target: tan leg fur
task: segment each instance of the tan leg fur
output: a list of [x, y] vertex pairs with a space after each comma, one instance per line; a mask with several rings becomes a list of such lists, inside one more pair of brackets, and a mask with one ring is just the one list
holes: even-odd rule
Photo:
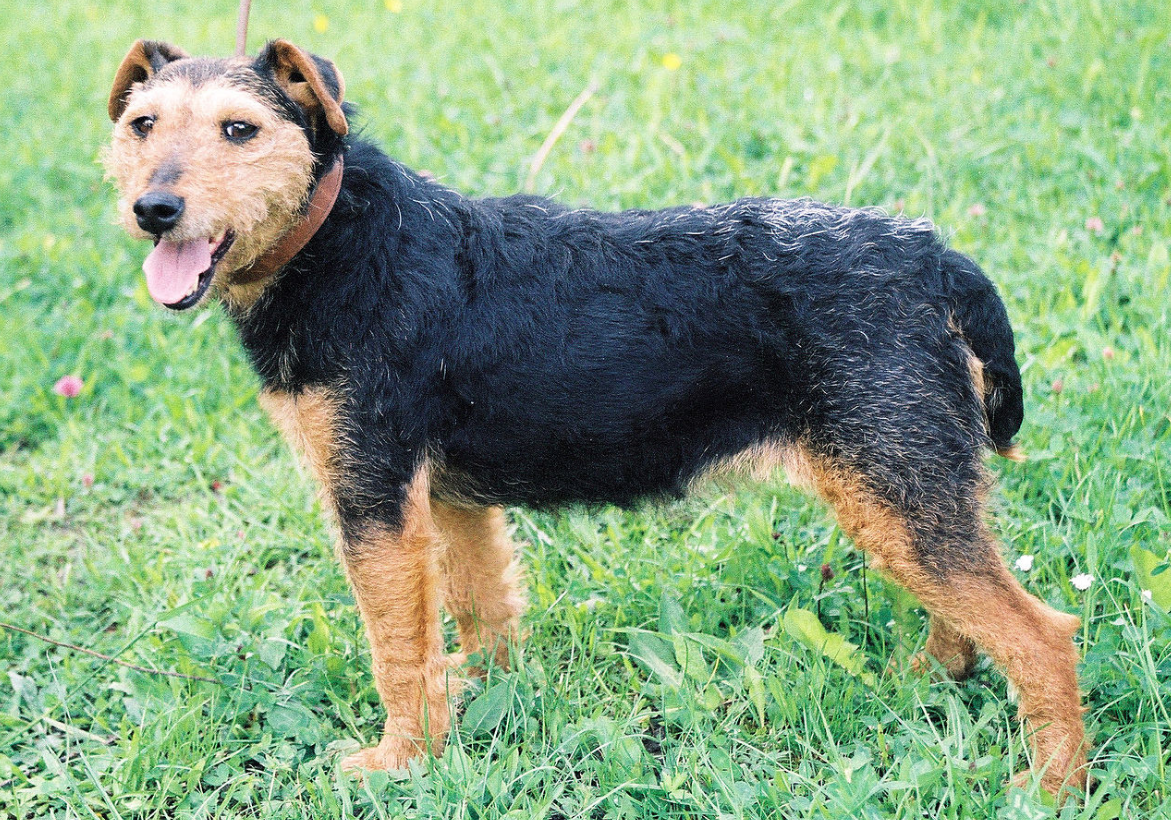
[[[479, 652], [492, 656], [498, 665], [507, 668], [509, 659], [508, 644], [519, 639], [519, 617], [526, 603], [521, 584], [522, 573], [514, 545], [508, 535], [503, 508], [455, 506], [432, 499], [432, 513], [445, 541], [442, 563], [445, 585], [445, 608], [457, 620], [462, 656], [467, 657]], [[480, 674], [484, 670], [473, 668], [471, 674]]]
[[967, 678], [974, 670], [977, 660], [976, 648], [972, 641], [962, 635], [944, 619], [933, 615], [930, 619], [931, 625], [924, 652], [912, 659], [912, 665], [917, 671], [925, 673], [932, 671], [932, 659], [941, 666], [948, 676], [957, 681]]
[[382, 528], [372, 529], [343, 548], [345, 567], [370, 640], [375, 685], [387, 713], [384, 735], [377, 746], [362, 750], [342, 760], [343, 769], [404, 769], [409, 761], [427, 751], [440, 754], [450, 727], [449, 696], [458, 695], [460, 680], [449, 674], [439, 613], [441, 593], [441, 538], [433, 520], [425, 469], [410, 488], [401, 529], [393, 532]]
[[[387, 712], [384, 736], [378, 746], [361, 750], [342, 761], [345, 769], [401, 769], [425, 751], [440, 753], [450, 726], [449, 694], [458, 694], [460, 679], [449, 675], [439, 612], [441, 598], [443, 541], [432, 517], [427, 470], [423, 468], [410, 489], [403, 513], [403, 523], [398, 532], [375, 526], [340, 547], [339, 551], [365, 625], [371, 649], [374, 683]], [[306, 390], [297, 395], [267, 390], [260, 395], [261, 403], [319, 481], [325, 500], [331, 507], [335, 494], [343, 490], [338, 443], [340, 434], [338, 398], [326, 390]]]
[[[1046, 790], [1056, 794], [1065, 786], [1085, 788], [1085, 735], [1076, 673], [1077, 653], [1071, 639], [1080, 624], [1076, 617], [1055, 611], [1026, 592], [1007, 569], [994, 541], [981, 520], [973, 523], [971, 554], [985, 557], [978, 569], [954, 568], [943, 579], [930, 572], [916, 557], [908, 523], [889, 507], [877, 501], [854, 476], [834, 466], [811, 461], [816, 487], [833, 506], [844, 531], [875, 557], [875, 564], [916, 595], [932, 617], [933, 627], [927, 650], [949, 669], [969, 667], [972, 656], [968, 646], [980, 647], [1002, 669], [1019, 694], [1019, 713], [1030, 731], [1033, 770]], [[1031, 773], [1023, 771], [1017, 781], [1027, 781]]]

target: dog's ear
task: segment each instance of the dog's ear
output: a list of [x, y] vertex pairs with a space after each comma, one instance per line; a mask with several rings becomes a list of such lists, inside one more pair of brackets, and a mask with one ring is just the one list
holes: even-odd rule
[[277, 83], [292, 100], [312, 116], [319, 114], [323, 115], [330, 129], [340, 136], [347, 135], [349, 128], [342, 106], [344, 95], [344, 80], [334, 64], [330, 61], [305, 52], [287, 40], [279, 39], [270, 42], [257, 58], [271, 69]]
[[123, 60], [116, 74], [108, 103], [108, 112], [111, 120], [117, 121], [125, 109], [129, 95], [134, 85], [145, 81], [169, 63], [188, 56], [182, 49], [165, 42], [139, 39], [131, 48]]

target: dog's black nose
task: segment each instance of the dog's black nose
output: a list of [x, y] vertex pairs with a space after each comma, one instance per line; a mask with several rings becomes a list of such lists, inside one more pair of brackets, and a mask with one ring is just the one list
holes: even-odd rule
[[184, 199], [171, 193], [161, 192], [149, 192], [138, 199], [132, 207], [138, 224], [143, 230], [158, 236], [174, 227], [182, 215], [185, 206]]

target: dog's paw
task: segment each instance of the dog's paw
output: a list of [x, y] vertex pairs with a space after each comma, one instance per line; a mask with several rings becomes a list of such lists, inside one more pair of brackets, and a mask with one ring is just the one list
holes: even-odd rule
[[416, 742], [403, 737], [383, 738], [378, 746], [365, 748], [347, 756], [340, 762], [343, 771], [360, 776], [365, 771], [385, 771], [389, 772], [406, 771], [411, 760], [418, 759], [424, 756], [422, 741]]
[[[1088, 767], [1083, 760], [1066, 775], [1059, 769], [1055, 772], [1052, 767], [1048, 768], [1040, 775], [1039, 784], [1041, 788], [1055, 796], [1059, 805], [1070, 799], [1079, 799], [1087, 793], [1087, 788], [1093, 784], [1088, 783]], [[1008, 783], [1011, 787], [1028, 791], [1038, 780], [1038, 774], [1033, 769], [1025, 769], [1015, 774]]]

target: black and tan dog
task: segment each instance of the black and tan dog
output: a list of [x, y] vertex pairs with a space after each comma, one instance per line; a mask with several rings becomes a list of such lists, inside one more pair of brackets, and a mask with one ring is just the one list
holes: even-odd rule
[[[728, 465], [780, 465], [829, 500], [844, 530], [891, 576], [917, 595], [932, 617], [926, 651], [956, 678], [971, 672], [978, 647], [1007, 672], [1032, 732], [1034, 770], [1048, 790], [1084, 785], [1084, 734], [1072, 639], [1078, 622], [1026, 594], [1007, 569], [984, 519], [989, 484], [981, 451], [990, 446], [1008, 455], [1024, 412], [1012, 331], [993, 285], [969, 259], [944, 247], [930, 224], [806, 201], [746, 199], [727, 205], [612, 214], [567, 208], [540, 197], [471, 200], [407, 170], [349, 132], [341, 76], [333, 64], [283, 41], [271, 42], [256, 59], [193, 58], [162, 42], [138, 41], [117, 72], [108, 107], [116, 126], [107, 165], [120, 191], [121, 218], [130, 234], [157, 243], [144, 264], [150, 294], [169, 309], [186, 310], [218, 298], [234, 322], [263, 384], [261, 403], [311, 466], [341, 527], [340, 553], [368, 631], [375, 683], [388, 714], [382, 742], [346, 759], [351, 768], [397, 768], [447, 736], [453, 661], [482, 650], [505, 663], [523, 605], [518, 566], [501, 506], [632, 501], [682, 492], [697, 476]], [[445, 657], [439, 610], [445, 605], [458, 622], [463, 655]]]

